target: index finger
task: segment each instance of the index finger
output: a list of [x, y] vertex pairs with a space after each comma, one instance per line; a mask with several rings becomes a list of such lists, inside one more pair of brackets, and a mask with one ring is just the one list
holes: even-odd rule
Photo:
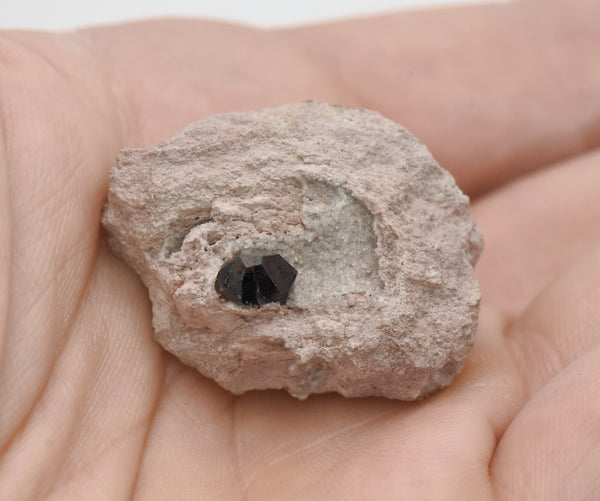
[[378, 110], [406, 126], [424, 141], [443, 166], [452, 172], [463, 190], [472, 195], [478, 195], [521, 174], [600, 145], [600, 68], [598, 64], [600, 3], [588, 0], [516, 2], [469, 7], [409, 12], [298, 29], [283, 33], [354, 96], [360, 105]]

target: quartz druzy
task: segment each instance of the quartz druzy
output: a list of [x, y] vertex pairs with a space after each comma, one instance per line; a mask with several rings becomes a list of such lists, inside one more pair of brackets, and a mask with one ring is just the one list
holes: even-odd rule
[[297, 271], [283, 258], [279, 254], [263, 256], [244, 253], [240, 253], [232, 260], [224, 264], [217, 275], [214, 287], [221, 297], [239, 304], [259, 306], [267, 303], [278, 302], [283, 305], [286, 303], [291, 287], [296, 277]]

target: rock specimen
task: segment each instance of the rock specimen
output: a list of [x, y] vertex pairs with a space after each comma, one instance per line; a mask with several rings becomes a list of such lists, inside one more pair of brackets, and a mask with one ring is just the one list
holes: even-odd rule
[[[408, 400], [418, 399], [450, 383], [472, 346], [481, 295], [471, 272], [483, 242], [471, 217], [468, 198], [461, 193], [450, 174], [439, 167], [425, 146], [405, 129], [372, 111], [307, 102], [254, 112], [243, 112], [205, 117], [153, 148], [122, 150], [112, 170], [109, 195], [102, 219], [112, 248], [136, 270], [150, 291], [156, 340], [183, 361], [236, 394], [252, 389], [283, 388], [301, 399], [312, 393], [335, 391], [347, 396], [380, 396]], [[272, 302], [265, 301], [267, 287], [253, 270], [245, 298], [225, 287], [223, 273], [242, 255], [247, 269], [257, 265], [266, 256], [279, 255], [297, 274], [290, 288]]]

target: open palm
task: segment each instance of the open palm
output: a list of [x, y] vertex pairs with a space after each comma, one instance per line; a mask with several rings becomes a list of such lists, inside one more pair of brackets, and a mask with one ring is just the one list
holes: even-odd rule
[[[195, 21], [159, 21], [59, 35], [5, 31], [0, 40], [0, 500], [237, 499], [267, 500], [426, 499], [600, 499], [600, 183], [600, 137], [600, 33], [594, 26], [600, 14], [596, 1], [530, 2], [397, 15], [275, 32]], [[473, 200], [474, 213], [487, 244], [477, 273], [484, 295], [476, 346], [453, 386], [420, 403], [319, 395], [300, 402], [279, 391], [252, 392], [236, 398], [160, 349], [152, 339], [151, 313], [146, 291], [137, 276], [105, 246], [99, 222], [111, 165], [120, 147], [150, 145], [208, 113], [267, 107], [309, 98], [376, 109], [417, 133]]]

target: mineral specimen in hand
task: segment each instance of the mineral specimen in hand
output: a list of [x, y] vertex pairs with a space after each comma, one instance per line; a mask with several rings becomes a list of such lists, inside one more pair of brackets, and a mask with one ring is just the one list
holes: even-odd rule
[[472, 347], [481, 295], [471, 273], [483, 242], [471, 217], [468, 198], [461, 193], [450, 174], [439, 166], [423, 144], [402, 127], [372, 111], [307, 102], [254, 112], [242, 112], [206, 117], [152, 148], [122, 150], [111, 173], [109, 195], [102, 219], [112, 247], [137, 271], [148, 288], [153, 307], [155, 338], [170, 352], [236, 394], [252, 389], [283, 388], [301, 399], [312, 393], [336, 391], [346, 396], [382, 396], [413, 401], [449, 384]]

